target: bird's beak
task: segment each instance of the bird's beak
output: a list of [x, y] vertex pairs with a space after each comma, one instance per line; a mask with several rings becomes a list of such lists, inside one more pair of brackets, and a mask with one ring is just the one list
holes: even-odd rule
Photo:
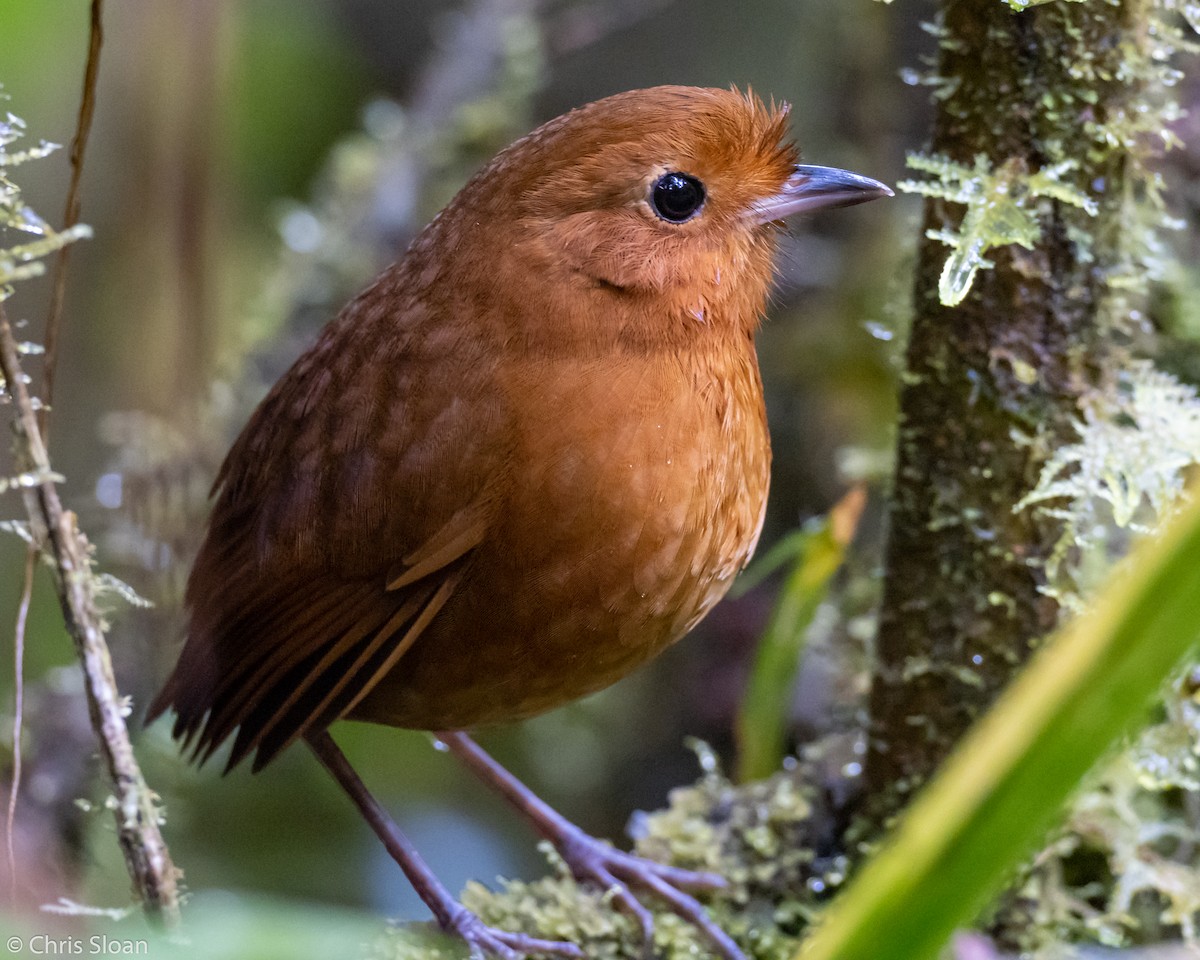
[[842, 169], [821, 166], [797, 165], [779, 193], [755, 204], [749, 212], [753, 222], [760, 224], [781, 220], [794, 214], [830, 207], [850, 206], [882, 197], [894, 196], [893, 191], [883, 183]]

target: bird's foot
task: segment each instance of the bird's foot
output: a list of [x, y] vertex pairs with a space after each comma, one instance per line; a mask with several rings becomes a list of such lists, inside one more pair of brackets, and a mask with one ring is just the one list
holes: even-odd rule
[[459, 937], [467, 943], [474, 960], [490, 957], [496, 960], [519, 960], [530, 955], [551, 955], [582, 960], [585, 954], [576, 944], [546, 940], [493, 928], [453, 897], [432, 872], [409, 840], [368, 790], [326, 729], [305, 736], [320, 761], [348, 794], [436, 918], [439, 925], [448, 934]]
[[617, 850], [585, 833], [544, 802], [461, 731], [443, 731], [436, 736], [472, 771], [516, 807], [554, 848], [577, 880], [592, 883], [608, 891], [618, 908], [633, 918], [640, 928], [649, 954], [654, 932], [653, 914], [634, 895], [634, 889], [646, 893], [666, 903], [674, 913], [695, 926], [725, 960], [748, 960], [735, 942], [711, 920], [705, 909], [688, 891], [711, 891], [726, 887], [726, 881], [719, 875], [676, 868]]
[[666, 903], [674, 913], [695, 926], [725, 960], [747, 960], [746, 956], [729, 935], [714, 923], [703, 906], [688, 891], [704, 892], [722, 889], [728, 885], [721, 875], [677, 868], [618, 850], [576, 828], [551, 840], [561, 858], [578, 881], [592, 883], [606, 890], [617, 906], [638, 924], [648, 948], [653, 942], [654, 920], [651, 911], [636, 898], [635, 889], [651, 895]]
[[522, 934], [505, 931], [486, 925], [479, 916], [460, 904], [456, 904], [457, 909], [441, 920], [441, 925], [446, 932], [459, 937], [469, 945], [473, 960], [483, 960], [486, 956], [499, 960], [518, 960], [533, 955], [543, 955], [565, 957], [574, 960], [583, 960], [585, 954], [579, 946], [570, 942], [545, 940]]

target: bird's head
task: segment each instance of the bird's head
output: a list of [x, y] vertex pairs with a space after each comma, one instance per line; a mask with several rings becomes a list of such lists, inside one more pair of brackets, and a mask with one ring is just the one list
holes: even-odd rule
[[618, 94], [592, 103], [554, 119], [503, 151], [467, 186], [445, 215], [461, 234], [475, 232], [493, 248], [519, 258], [524, 269], [574, 298], [623, 298], [628, 303], [652, 299], [671, 314], [704, 322], [719, 313], [743, 326], [756, 323], [771, 280], [778, 221], [798, 212], [857, 203], [892, 194], [884, 184], [838, 169], [797, 165], [798, 149], [787, 137], [788, 109], [733, 90], [666, 86]]

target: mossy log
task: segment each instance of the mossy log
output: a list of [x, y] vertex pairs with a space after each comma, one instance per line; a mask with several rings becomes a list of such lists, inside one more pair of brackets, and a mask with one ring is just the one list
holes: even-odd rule
[[[1045, 510], [1014, 508], [1034, 485], [1049, 452], [1070, 439], [1087, 397], [1111, 388], [1127, 337], [1129, 290], [1139, 285], [1139, 192], [1147, 181], [1142, 163], [1166, 122], [1152, 101], [1161, 84], [1150, 2], [1048, 2], [1018, 10], [998, 0], [945, 0], [938, 26], [940, 52], [933, 84], [936, 113], [930, 153], [913, 166], [958, 181], [919, 185], [927, 196], [897, 439], [897, 453], [873, 689], [866, 786], [880, 816], [887, 816], [928, 776], [1058, 620], [1058, 604], [1045, 589], [1047, 561], [1060, 546], [1060, 521]], [[978, 266], [958, 304], [947, 293], [947, 243]], [[1037, 195], [1037, 178], [1058, 188]]]

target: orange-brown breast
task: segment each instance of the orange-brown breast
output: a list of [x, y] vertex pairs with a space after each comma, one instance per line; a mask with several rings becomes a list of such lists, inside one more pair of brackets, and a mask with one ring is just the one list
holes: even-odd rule
[[457, 591], [402, 661], [352, 712], [354, 718], [428, 729], [455, 729], [528, 717], [609, 685], [683, 636], [725, 592], [752, 552], [760, 532], [769, 478], [770, 453], [757, 364], [748, 335], [733, 331], [683, 355], [671, 350], [588, 361], [548, 359], [514, 368], [506, 385], [516, 426], [513, 483], [494, 507], [491, 524]]

